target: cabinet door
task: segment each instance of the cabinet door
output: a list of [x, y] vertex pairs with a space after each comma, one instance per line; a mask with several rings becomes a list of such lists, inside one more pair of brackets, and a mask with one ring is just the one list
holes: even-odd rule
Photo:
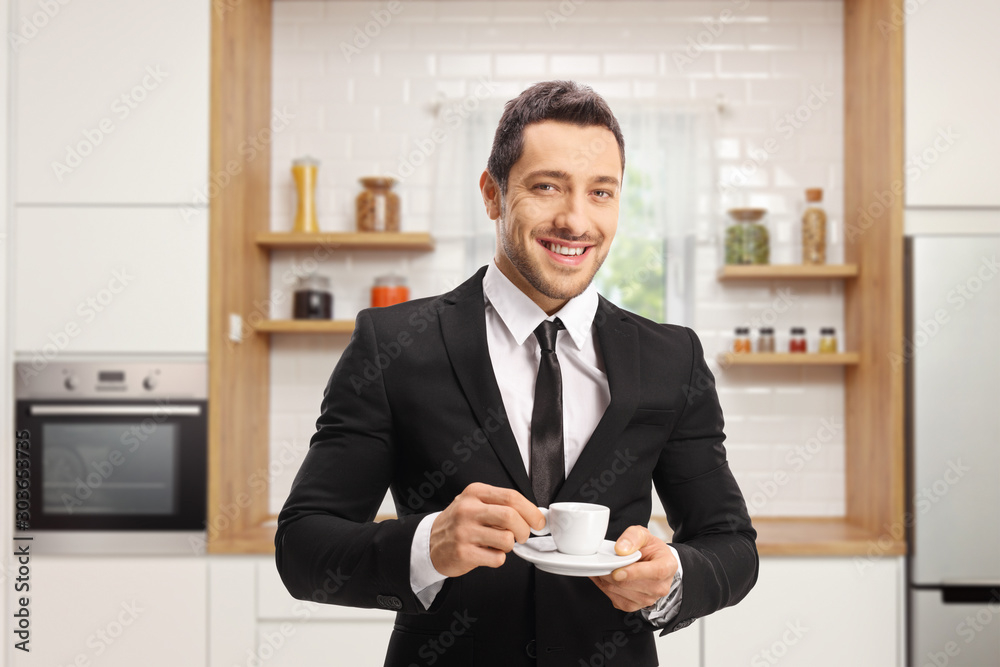
[[211, 1], [205, 0], [90, 0], [83, 2], [20, 0], [13, 11], [11, 31], [17, 38], [14, 45], [15, 72], [14, 113], [16, 164], [16, 203], [189, 203], [206, 188], [208, 167], [210, 40]]
[[1000, 4], [993, 0], [950, 0], [946, 2], [898, 3], [896, 11], [905, 6], [910, 13], [882, 23], [883, 30], [901, 29], [905, 19], [906, 199], [906, 206], [1000, 206], [1000, 190], [996, 186], [995, 160], [1000, 150], [1000, 134], [995, 131], [996, 110], [1000, 103], [1000, 88], [997, 84], [997, 73], [1000, 69], [1000, 44], [995, 35], [995, 26], [1000, 20]]
[[207, 651], [207, 563], [203, 558], [109, 558], [32, 556], [31, 560], [29, 613], [31, 621], [30, 653], [12, 650], [15, 667], [33, 667], [37, 665], [100, 665], [104, 667], [146, 667], [205, 666]]
[[759, 579], [755, 587], [743, 602], [704, 618], [704, 667], [762, 666], [780, 664], [816, 667], [892, 667], [902, 664], [899, 643], [902, 630], [902, 558], [772, 558], [761, 558]]
[[186, 220], [173, 208], [111, 208], [21, 207], [16, 210], [15, 274], [15, 350], [20, 356], [46, 363], [66, 353], [207, 353], [208, 251], [207, 211], [197, 208]]

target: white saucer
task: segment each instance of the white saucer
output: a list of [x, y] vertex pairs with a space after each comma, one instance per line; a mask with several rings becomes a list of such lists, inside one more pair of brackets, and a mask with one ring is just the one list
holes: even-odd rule
[[557, 551], [554, 540], [551, 536], [529, 538], [525, 544], [516, 543], [513, 548], [514, 553], [533, 564], [542, 571], [565, 576], [601, 576], [609, 574], [616, 569], [638, 561], [641, 557], [641, 552], [637, 551], [628, 556], [619, 556], [614, 552], [615, 541], [605, 540], [595, 554], [584, 556], [564, 554]]

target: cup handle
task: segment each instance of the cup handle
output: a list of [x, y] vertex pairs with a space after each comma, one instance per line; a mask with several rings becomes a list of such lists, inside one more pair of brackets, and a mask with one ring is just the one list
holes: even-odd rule
[[548, 522], [549, 516], [549, 508], [538, 508], [544, 516], [546, 523], [544, 527], [538, 530], [530, 529], [531, 533], [536, 536], [545, 536], [550, 534]]

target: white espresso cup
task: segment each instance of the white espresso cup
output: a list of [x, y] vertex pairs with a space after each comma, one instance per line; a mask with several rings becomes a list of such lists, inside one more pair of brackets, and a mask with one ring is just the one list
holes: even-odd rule
[[610, 509], [602, 505], [578, 502], [561, 502], [551, 504], [549, 508], [539, 508], [547, 520], [542, 530], [531, 530], [533, 534], [541, 536], [551, 534], [559, 552], [571, 555], [590, 555], [595, 554], [605, 538], [610, 518]]

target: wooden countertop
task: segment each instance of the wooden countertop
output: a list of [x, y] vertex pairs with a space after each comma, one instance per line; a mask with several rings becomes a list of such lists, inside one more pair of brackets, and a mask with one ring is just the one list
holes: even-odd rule
[[[874, 557], [906, 555], [906, 542], [895, 539], [887, 533], [875, 534], [850, 524], [844, 518], [756, 518], [753, 522], [758, 534], [757, 546], [760, 556], [853, 556]], [[268, 521], [225, 542], [215, 541], [211, 553], [271, 554], [274, 550], [275, 516]], [[655, 516], [650, 523], [651, 532], [664, 539], [669, 539], [671, 532], [665, 520]], [[391, 514], [376, 517], [377, 521], [394, 518]]]

